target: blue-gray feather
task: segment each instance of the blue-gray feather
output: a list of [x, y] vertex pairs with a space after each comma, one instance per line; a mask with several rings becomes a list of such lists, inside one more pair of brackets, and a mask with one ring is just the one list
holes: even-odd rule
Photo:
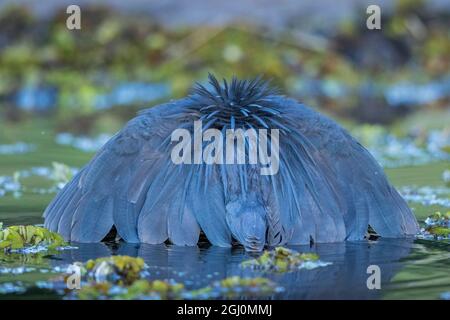
[[[399, 194], [389, 183], [381, 168], [368, 151], [332, 120], [293, 100], [280, 96], [259, 78], [251, 81], [240, 81], [235, 78], [222, 84], [210, 75], [210, 88], [198, 84], [189, 97], [144, 110], [109, 141], [98, 153], [50, 203], [44, 214], [46, 228], [59, 232], [68, 240], [84, 242], [99, 242], [114, 225], [121, 238], [128, 242], [161, 243], [169, 240], [176, 245], [196, 245], [201, 229], [213, 245], [230, 246], [233, 237], [243, 244], [247, 250], [261, 250], [265, 245], [292, 244], [306, 244], [310, 242], [332, 242], [364, 239], [369, 225], [382, 237], [399, 237], [416, 234], [418, 226], [413, 214]], [[225, 133], [229, 128], [254, 129], [269, 129], [268, 144], [272, 143], [270, 129], [280, 129], [279, 172], [272, 176], [259, 176], [259, 164], [222, 164], [218, 165], [196, 164], [175, 165], [170, 158], [172, 144], [170, 136], [174, 129], [185, 128], [193, 134], [195, 120], [205, 120], [204, 129], [213, 128]], [[250, 144], [246, 143], [246, 157]]]

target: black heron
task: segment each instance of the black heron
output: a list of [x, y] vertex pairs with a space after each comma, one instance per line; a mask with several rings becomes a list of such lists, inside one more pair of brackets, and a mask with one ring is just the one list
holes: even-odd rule
[[[198, 84], [188, 97], [143, 110], [101, 148], [95, 156], [59, 193], [49, 205], [44, 214], [46, 227], [61, 234], [67, 240], [78, 242], [100, 242], [114, 227], [125, 242], [158, 244], [168, 240], [175, 245], [197, 245], [201, 230], [213, 245], [229, 247], [235, 239], [250, 251], [261, 251], [266, 245], [303, 244], [365, 239], [369, 226], [381, 237], [396, 238], [415, 234], [418, 230], [417, 221], [404, 200], [388, 181], [380, 166], [367, 150], [335, 122], [294, 100], [280, 95], [261, 79], [224, 81], [220, 83], [210, 74], [208, 87]], [[265, 130], [270, 133], [265, 139], [269, 146], [278, 143], [278, 170], [273, 174], [261, 174], [262, 163], [214, 163], [196, 162], [176, 164], [170, 155], [175, 144], [171, 136], [178, 128], [194, 134], [195, 121], [203, 121], [202, 131], [212, 129], [225, 134], [230, 130]], [[244, 157], [250, 155], [250, 144], [245, 140]], [[273, 128], [280, 131], [276, 141]], [[191, 149], [195, 141], [185, 141]], [[206, 146], [209, 142], [200, 140], [200, 146]]]

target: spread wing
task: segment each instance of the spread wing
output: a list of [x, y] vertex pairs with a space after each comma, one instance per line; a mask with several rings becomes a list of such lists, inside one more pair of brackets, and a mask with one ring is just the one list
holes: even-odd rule
[[[65, 239], [77, 242], [99, 242], [115, 226], [120, 236], [127, 242], [161, 243], [169, 238], [174, 244], [193, 245], [197, 243], [200, 230], [197, 220], [201, 223], [203, 219], [195, 219], [194, 209], [204, 212], [208, 211], [211, 219], [217, 221], [214, 217], [219, 210], [211, 210], [212, 203], [205, 203], [199, 194], [192, 192], [185, 185], [190, 185], [193, 167], [174, 166], [171, 160], [169, 147], [171, 134], [174, 129], [182, 127], [189, 120], [191, 115], [185, 105], [191, 102], [184, 99], [146, 110], [133, 119], [118, 133], [110, 139], [96, 155], [61, 191], [50, 204], [44, 213], [46, 227], [63, 235]], [[227, 234], [227, 230], [222, 230], [222, 234]], [[220, 225], [215, 229], [226, 228]]]
[[307, 243], [311, 239], [317, 242], [328, 242], [364, 239], [369, 224], [380, 235], [386, 237], [397, 237], [415, 234], [419, 228], [414, 215], [394, 187], [390, 185], [382, 169], [370, 153], [335, 122], [290, 99], [284, 99], [282, 110], [289, 115], [287, 126], [292, 129], [280, 143], [280, 157], [285, 157], [280, 162], [280, 172], [277, 183], [281, 192], [276, 192], [284, 212], [295, 216], [289, 223], [294, 225], [289, 243]]

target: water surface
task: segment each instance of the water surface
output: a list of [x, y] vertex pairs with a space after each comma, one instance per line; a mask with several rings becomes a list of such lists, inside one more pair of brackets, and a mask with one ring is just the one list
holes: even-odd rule
[[[117, 243], [75, 244], [79, 249], [65, 251], [56, 255], [38, 255], [12, 259], [2, 261], [1, 266], [14, 266], [23, 265], [25, 259], [27, 265], [39, 268], [50, 269], [56, 266], [64, 266], [76, 261], [86, 261], [90, 259], [116, 254], [142, 257], [150, 268], [149, 279], [170, 279], [184, 283], [189, 290], [206, 286], [213, 281], [236, 275], [243, 277], [254, 276], [266, 276], [284, 288], [283, 292], [264, 298], [273, 299], [395, 299], [411, 298], [438, 299], [441, 293], [450, 290], [450, 256], [448, 245], [432, 241], [405, 239], [381, 239], [377, 241], [365, 241], [290, 247], [301, 252], [316, 252], [322, 261], [331, 262], [331, 265], [310, 270], [302, 270], [282, 274], [264, 273], [241, 267], [240, 263], [244, 260], [251, 258], [241, 247], [231, 248], [223, 248], [207, 245], [195, 247], [182, 247], [167, 245], [158, 245]], [[33, 286], [35, 281], [54, 277], [55, 274], [43, 274], [37, 271], [18, 275], [1, 275], [0, 283], [21, 281], [25, 286]], [[366, 283], [369, 276], [366, 268], [370, 265], [379, 265], [381, 272], [381, 290], [369, 290]], [[37, 294], [49, 298], [62, 298], [50, 292], [32, 289], [20, 294], [0, 295], [0, 298], [11, 298], [15, 297], [30, 298]]]

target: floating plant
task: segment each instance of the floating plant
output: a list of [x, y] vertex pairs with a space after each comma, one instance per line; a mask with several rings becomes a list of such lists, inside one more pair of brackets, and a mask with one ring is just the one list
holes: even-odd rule
[[232, 276], [219, 281], [215, 281], [209, 286], [196, 290], [185, 292], [183, 296], [186, 299], [202, 299], [221, 298], [234, 299], [242, 296], [251, 297], [260, 297], [269, 296], [285, 290], [269, 279], [258, 277], [251, 278], [251, 277], [242, 278], [238, 276]]
[[104, 257], [93, 260], [89, 260], [83, 265], [87, 272], [87, 280], [93, 282], [110, 282], [116, 284], [121, 284], [130, 285], [135, 281], [141, 279], [145, 274], [147, 268], [148, 268], [143, 259], [138, 257], [136, 258], [128, 256], [111, 256], [109, 257]]
[[21, 253], [34, 253], [42, 251], [46, 251], [52, 249], [62, 249], [68, 245], [60, 235], [45, 228], [36, 226], [29, 225], [25, 226], [22, 225], [6, 227], [4, 230], [2, 224], [0, 224], [0, 249], [6, 252]]
[[289, 272], [301, 269], [313, 269], [319, 267], [326, 266], [332, 263], [320, 261], [318, 255], [314, 253], [299, 253], [293, 250], [282, 247], [277, 247], [273, 250], [265, 250], [262, 255], [255, 259], [247, 260], [241, 263], [241, 267], [248, 267], [257, 270], [272, 272]]
[[242, 278], [237, 276], [233, 276], [222, 280], [213, 282], [212, 284], [202, 288], [193, 290], [187, 290], [183, 284], [175, 282], [171, 280], [155, 280], [151, 281], [144, 279], [137, 280], [128, 286], [119, 285], [108, 282], [92, 282], [81, 287], [79, 291], [68, 296], [70, 298], [85, 300], [88, 299], [117, 299], [121, 300], [140, 299], [164, 300], [181, 299], [202, 299], [225, 298], [230, 299], [242, 296], [251, 297], [260, 297], [269, 296], [282, 291], [284, 289], [268, 279], [259, 277], [253, 278]]
[[134, 282], [129, 286], [127, 287], [116, 285], [109, 282], [92, 283], [87, 285], [82, 286], [80, 290], [75, 294], [75, 298], [83, 300], [98, 299], [110, 299], [129, 300], [133, 299], [158, 300], [164, 300], [181, 299], [181, 293], [185, 290], [183, 284], [169, 281], [158, 280], [150, 281], [142, 279]]
[[446, 240], [450, 239], [450, 210], [444, 214], [437, 212], [430, 216], [425, 220], [425, 227], [421, 229], [417, 237], [423, 239], [427, 239]]
[[[62, 273], [62, 276], [46, 281], [41, 281], [35, 284], [39, 288], [50, 289], [70, 299], [127, 299], [128, 296], [133, 297], [138, 295], [140, 286], [138, 281], [148, 281], [144, 279], [148, 274], [147, 270], [148, 266], [144, 262], [142, 258], [136, 258], [128, 256], [110, 256], [89, 260], [85, 263], [79, 262], [75, 262], [70, 265], [61, 265], [45, 270], [44, 273]], [[79, 269], [81, 289], [77, 291], [67, 291], [67, 282], [73, 271], [74, 265]], [[150, 287], [156, 290], [164, 287], [156, 282]]]
[[[76, 265], [80, 268], [82, 278], [81, 289], [77, 291], [65, 292], [68, 299], [140, 299], [200, 299], [223, 298], [236, 298], [240, 296], [262, 297], [280, 292], [284, 289], [268, 279], [262, 278], [243, 278], [236, 276], [230, 277], [219, 281], [215, 281], [209, 285], [199, 289], [187, 290], [183, 284], [170, 279], [147, 280], [147, 266], [142, 259], [126, 256], [110, 256], [88, 261], [84, 263], [77, 262]], [[42, 283], [39, 285], [52, 289], [61, 288], [60, 279], [51, 283]]]
[[155, 280], [153, 281], [139, 280], [135, 282], [128, 288], [126, 293], [122, 295], [123, 298], [130, 299], [141, 296], [156, 297], [162, 299], [179, 299], [181, 296], [181, 292], [185, 290], [184, 286], [183, 284], [170, 281]]

